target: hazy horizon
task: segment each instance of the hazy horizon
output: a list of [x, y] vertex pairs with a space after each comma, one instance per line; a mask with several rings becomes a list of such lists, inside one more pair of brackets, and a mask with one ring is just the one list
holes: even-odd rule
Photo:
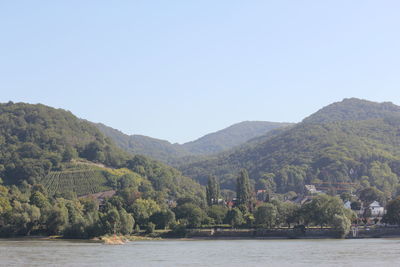
[[183, 1], [153, 2], [121, 2], [110, 4], [98, 1], [36, 1], [0, 2], [0, 27], [2, 34], [0, 45], [0, 102], [18, 102], [39, 103], [69, 110], [79, 117], [94, 122], [100, 122], [128, 134], [140, 134], [183, 144], [242, 121], [298, 122], [326, 105], [352, 97], [380, 102], [389, 101], [396, 104], [400, 98], [400, 85], [399, 15], [400, 2], [396, 1], [313, 1], [297, 2], [293, 1], [265, 2], [216, 1], [187, 2]]

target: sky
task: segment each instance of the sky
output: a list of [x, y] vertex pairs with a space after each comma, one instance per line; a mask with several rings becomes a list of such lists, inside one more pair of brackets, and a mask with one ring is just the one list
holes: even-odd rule
[[237, 1], [233, 0], [170, 1], [103, 1], [99, 0], [17, 1], [0, 1], [0, 102], [17, 102], [40, 103], [69, 110], [79, 117], [95, 122], [100, 122], [129, 134], [141, 134], [180, 143], [186, 142], [244, 120], [298, 122], [322, 107], [345, 98], [354, 97], [381, 102], [386, 100], [400, 105], [400, 1], [336, 0], [319, 1], [293, 0], [266, 1], [262, 0]]

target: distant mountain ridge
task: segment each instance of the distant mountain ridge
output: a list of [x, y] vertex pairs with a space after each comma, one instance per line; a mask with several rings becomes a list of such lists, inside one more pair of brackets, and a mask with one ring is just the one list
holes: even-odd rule
[[359, 99], [351, 98], [327, 106], [308, 117], [300, 123], [288, 128], [275, 130], [275, 133], [261, 136], [238, 147], [211, 157], [194, 162], [189, 162], [180, 166], [180, 170], [186, 175], [193, 178], [201, 183], [205, 184], [209, 175], [215, 175], [222, 182], [222, 188], [234, 189], [236, 176], [240, 168], [246, 168], [254, 181], [256, 189], [267, 189], [278, 192], [286, 192], [291, 191], [302, 192], [305, 184], [316, 183], [322, 183], [328, 188], [336, 190], [335, 184], [353, 184], [355, 190], [373, 185], [388, 195], [400, 192], [400, 107], [388, 102], [378, 103]]
[[145, 155], [169, 164], [174, 163], [185, 157], [203, 156], [207, 156], [212, 154], [216, 154], [242, 144], [252, 139], [267, 133], [269, 131], [291, 125], [290, 123], [282, 123], [258, 121], [246, 121], [232, 125], [222, 130], [208, 134], [196, 140], [182, 144], [172, 144], [168, 141], [149, 137], [141, 135], [126, 135], [120, 131], [99, 123], [94, 125], [104, 134], [114, 140], [119, 147], [132, 154], [138, 154]]

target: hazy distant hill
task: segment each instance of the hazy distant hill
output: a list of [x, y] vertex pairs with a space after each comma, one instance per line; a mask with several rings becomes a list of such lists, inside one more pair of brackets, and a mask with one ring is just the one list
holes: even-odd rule
[[324, 108], [307, 118], [301, 123], [272, 135], [261, 137], [239, 147], [210, 158], [181, 166], [181, 170], [187, 175], [205, 184], [208, 175], [213, 174], [219, 178], [225, 188], [234, 188], [236, 175], [240, 168], [248, 169], [252, 179], [256, 180], [256, 188], [268, 188], [278, 192], [301, 191], [304, 184], [322, 182], [328, 187], [334, 188], [336, 183], [355, 183], [355, 188], [365, 187], [370, 185], [375, 186], [389, 194], [395, 192], [399, 189], [400, 163], [400, 107], [390, 103], [377, 103], [356, 99], [346, 99], [341, 102], [335, 103]]
[[200, 155], [208, 155], [218, 153], [227, 150], [244, 143], [252, 139], [265, 134], [269, 131], [275, 129], [287, 126], [292, 124], [287, 123], [283, 123], [259, 121], [245, 121], [233, 125], [217, 132], [208, 134], [194, 141], [183, 144], [183, 148], [193, 154]]
[[178, 144], [171, 144], [169, 141], [149, 137], [141, 135], [127, 135], [118, 130], [112, 128], [100, 123], [95, 124], [98, 129], [107, 136], [111, 138], [119, 147], [129, 153], [134, 154], [145, 155], [157, 160], [164, 161], [162, 162], [169, 163], [173, 159], [188, 155], [188, 153]]
[[72, 113], [61, 109], [56, 109], [40, 104], [36, 105], [10, 102], [6, 104], [0, 104], [0, 177], [7, 184], [19, 184], [24, 181], [44, 184], [51, 193], [72, 191], [78, 194], [87, 194], [109, 189], [116, 189], [123, 183], [129, 182], [145, 189], [148, 194], [152, 191], [161, 191], [172, 198], [188, 195], [199, 195], [203, 194], [201, 187], [190, 179], [181, 175], [178, 170], [142, 156], [136, 156], [130, 155], [116, 146], [112, 140], [101, 133], [93, 124], [75, 117]]
[[134, 154], [139, 154], [148, 156], [166, 163], [173, 164], [179, 161], [184, 157], [203, 156], [209, 155], [221, 152], [242, 144], [252, 139], [265, 134], [269, 131], [287, 126], [292, 124], [286, 123], [282, 123], [255, 121], [246, 121], [231, 126], [220, 131], [209, 134], [194, 141], [183, 144], [172, 144], [167, 141], [140, 135], [127, 135], [117, 130], [102, 124], [96, 124], [99, 130], [115, 141], [118, 146], [128, 152]]

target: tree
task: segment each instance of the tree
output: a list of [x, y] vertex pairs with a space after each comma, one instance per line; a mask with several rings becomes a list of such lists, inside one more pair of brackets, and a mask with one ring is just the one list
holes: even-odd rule
[[30, 198], [30, 202], [31, 204], [36, 206], [42, 209], [48, 206], [49, 204], [49, 202], [47, 198], [44, 194], [39, 191], [37, 191], [33, 193]]
[[353, 197], [352, 196], [349, 192], [344, 192], [340, 195], [340, 199], [341, 198], [343, 202], [352, 201]]
[[359, 198], [367, 205], [371, 204], [374, 201], [379, 201], [382, 205], [385, 199], [384, 195], [381, 191], [374, 187], [369, 187], [360, 191], [360, 195]]
[[52, 234], [61, 234], [68, 222], [68, 211], [64, 203], [60, 202], [58, 202], [57, 204], [50, 209], [49, 214], [47, 218], [46, 225], [49, 233]]
[[226, 206], [216, 205], [212, 205], [214, 206], [210, 206], [207, 211], [208, 216], [213, 219], [216, 224], [222, 224], [224, 219], [225, 218], [228, 211], [228, 208], [224, 207]]
[[355, 201], [351, 202], [351, 206], [350, 204], [352, 210], [357, 210], [357, 211], [361, 210], [362, 205], [360, 201]]
[[205, 212], [199, 207], [194, 204], [190, 203], [185, 203], [187, 204], [179, 205], [174, 209], [176, 216], [177, 219], [183, 220], [187, 221], [187, 226], [191, 228], [199, 227], [206, 216]]
[[343, 238], [350, 232], [351, 226], [351, 221], [348, 217], [343, 214], [342, 215], [336, 214], [333, 216], [332, 225], [337, 232], [338, 233], [338, 237]]
[[[11, 206], [9, 200], [7, 196], [8, 196], [8, 189], [5, 187], [1, 185], [0, 186], [0, 219], [2, 216], [2, 215], [11, 210], [12, 207]], [[0, 226], [1, 224], [1, 219], [0, 220]]]
[[272, 228], [275, 224], [277, 220], [277, 217], [278, 213], [277, 209], [273, 204], [269, 203], [265, 203], [258, 207], [255, 213], [255, 223], [258, 225], [265, 225], [269, 228]]
[[237, 227], [244, 224], [245, 222], [245, 220], [241, 211], [237, 208], [232, 208], [234, 209], [229, 210], [226, 216], [225, 221], [225, 222], [229, 224], [233, 227]]
[[400, 197], [390, 201], [386, 206], [387, 212], [384, 216], [384, 221], [390, 224], [395, 224], [400, 225]]
[[206, 188], [206, 195], [207, 203], [210, 207], [211, 206], [215, 204], [218, 204], [218, 200], [220, 196], [220, 187], [218, 182], [215, 176], [209, 176], [208, 182]]
[[250, 206], [251, 202], [251, 193], [250, 182], [248, 174], [246, 170], [242, 169], [237, 179], [237, 191], [236, 189], [237, 197], [237, 204], [240, 205], [244, 205], [248, 208]]
[[120, 220], [120, 215], [117, 209], [116, 208], [112, 208], [107, 211], [103, 218], [103, 224], [104, 230], [108, 233], [114, 233], [118, 232], [119, 228]]
[[175, 222], [175, 214], [169, 209], [166, 210], [157, 212], [152, 215], [149, 220], [150, 220], [150, 222], [154, 223], [157, 229], [165, 229]]
[[121, 209], [119, 212], [120, 222], [119, 232], [124, 235], [131, 234], [133, 230], [134, 223], [135, 223], [134, 219], [131, 214], [127, 213], [125, 209]]
[[295, 223], [297, 219], [296, 217], [296, 213], [298, 209], [297, 205], [291, 202], [283, 202], [275, 200], [274, 199], [271, 203], [277, 208], [277, 222], [276, 222], [278, 225], [285, 224], [290, 228], [290, 224]]
[[322, 227], [325, 225], [332, 225], [333, 220], [335, 215], [351, 216], [353, 213], [349, 210], [349, 214], [347, 213], [342, 201], [340, 198], [327, 195], [318, 195], [310, 202], [305, 204], [301, 207], [300, 212], [301, 216], [306, 224], [311, 222]]
[[143, 226], [147, 225], [148, 221], [149, 218], [155, 213], [161, 210], [160, 209], [159, 205], [153, 200], [149, 199], [138, 199], [130, 206], [129, 211], [133, 213], [135, 220], [139, 225]]

